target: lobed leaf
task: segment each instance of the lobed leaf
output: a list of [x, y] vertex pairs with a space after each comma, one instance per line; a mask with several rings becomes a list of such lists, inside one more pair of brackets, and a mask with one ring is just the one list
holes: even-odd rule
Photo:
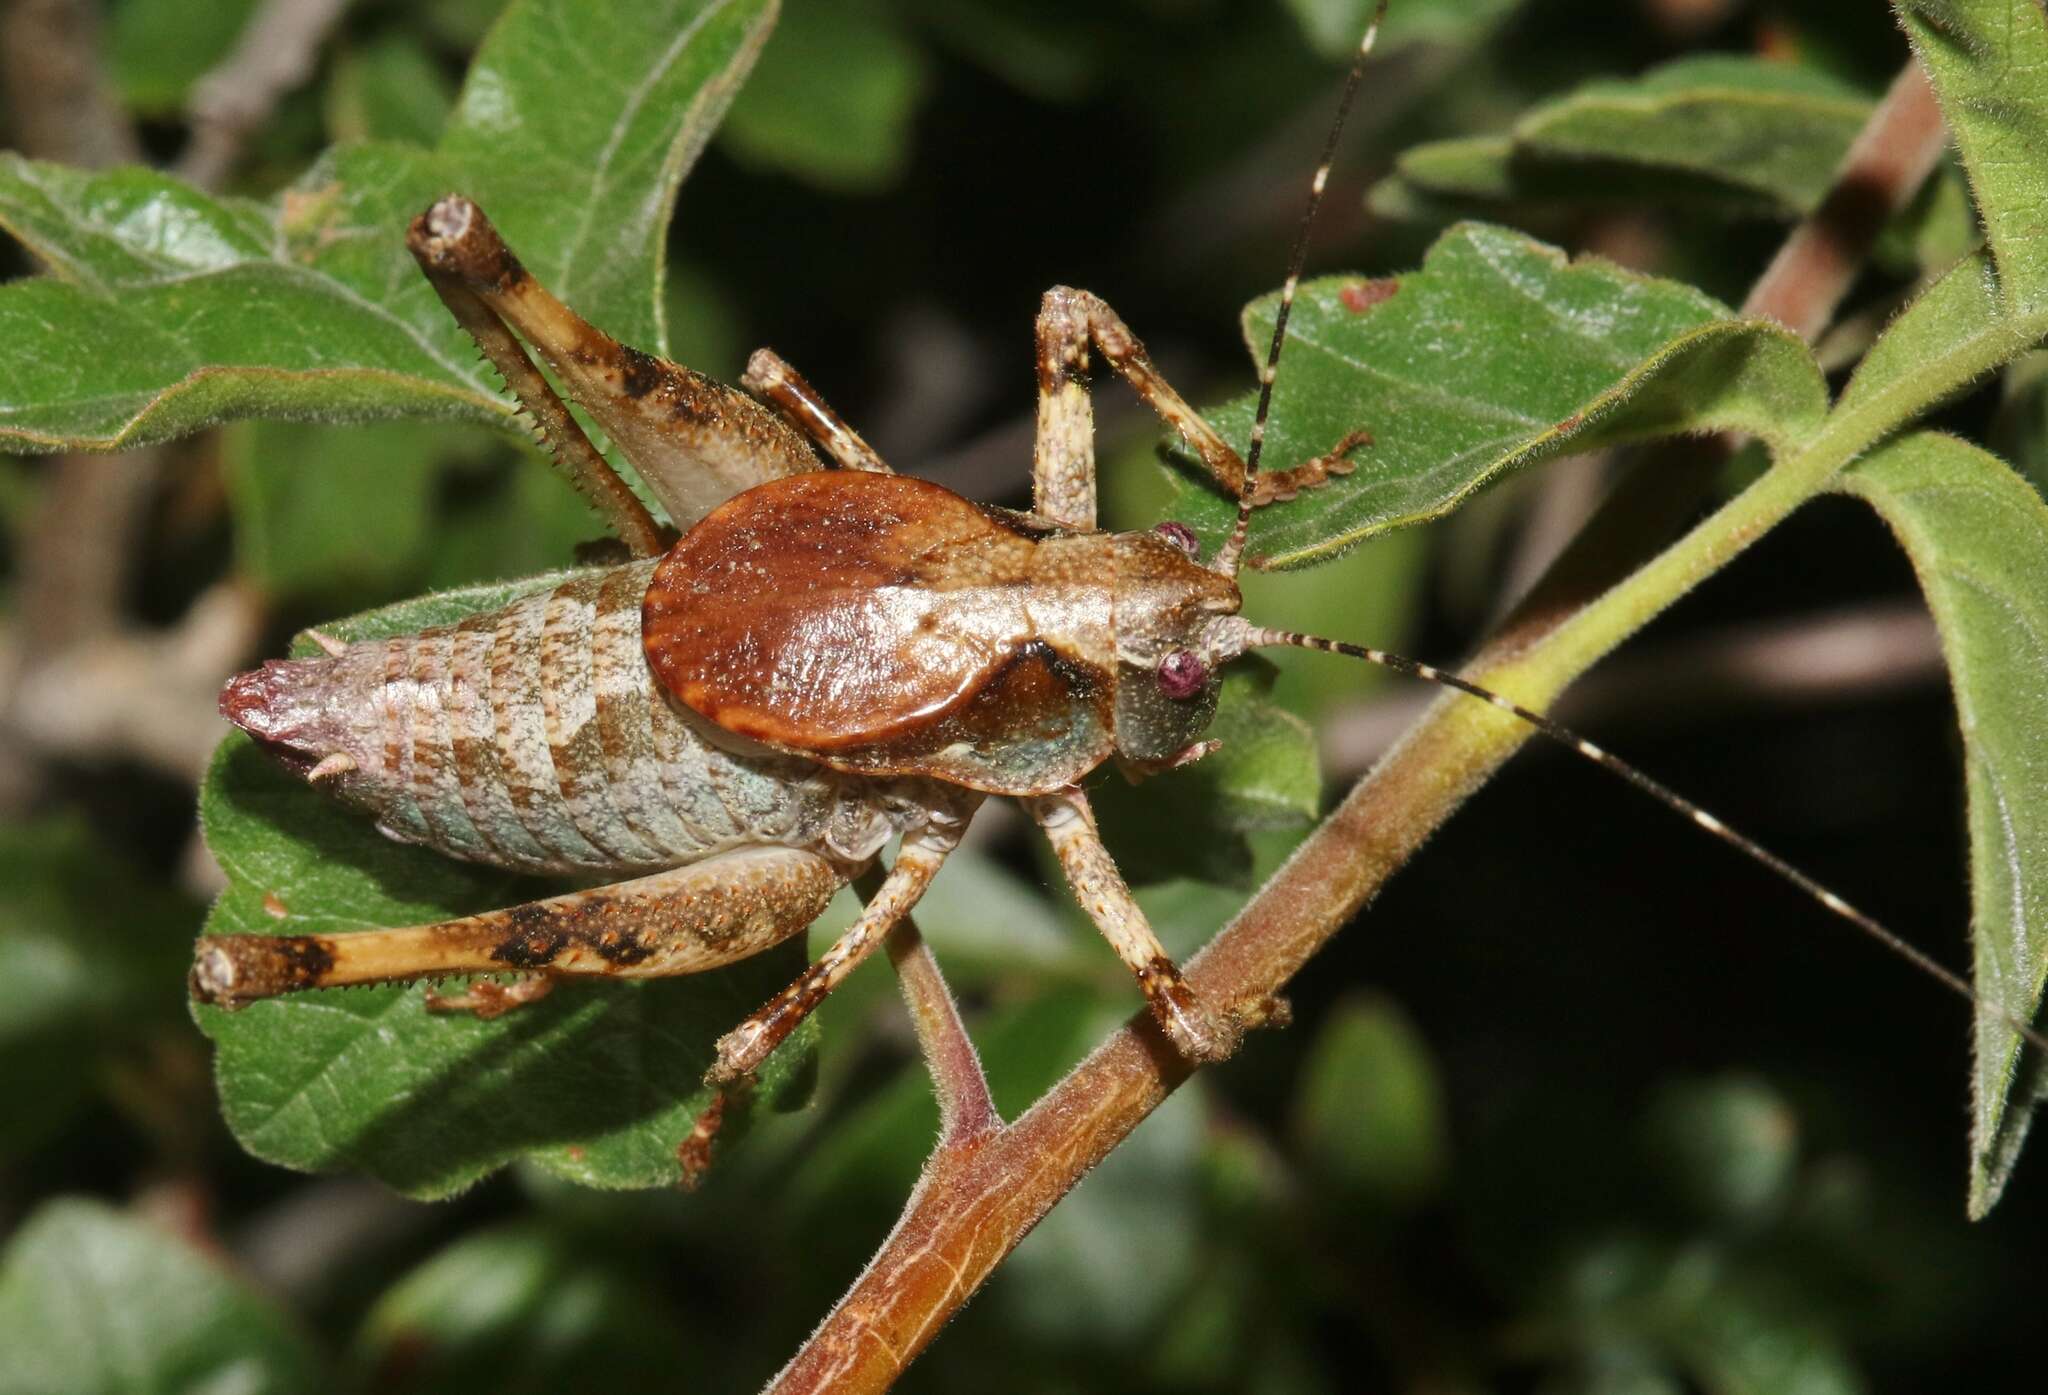
[[[448, 1195], [518, 1158], [585, 1185], [616, 1188], [672, 1185], [679, 1176], [675, 1151], [712, 1095], [701, 1083], [718, 1038], [800, 972], [801, 941], [723, 970], [677, 979], [566, 984], [549, 998], [493, 1021], [427, 1013], [420, 989], [401, 986], [335, 990], [259, 1002], [233, 1013], [196, 1006], [195, 1017], [217, 1047], [216, 1070], [225, 1118], [246, 1150], [269, 1161], [307, 1171], [357, 1170], [418, 1198]], [[200, 791], [202, 828], [229, 882], [207, 922], [206, 933], [329, 933], [427, 922], [527, 900], [557, 888], [389, 841], [358, 815], [330, 802], [278, 768], [238, 733], [223, 744]], [[427, 596], [327, 627], [340, 638], [363, 639], [451, 622], [560, 580], [559, 575]], [[759, 1099], [776, 1108], [794, 1099], [816, 1040], [808, 1027], [765, 1066]], [[744, 1116], [727, 1121], [722, 1140], [744, 1132]]]
[[1596, 81], [1528, 111], [1505, 136], [1462, 137], [1414, 146], [1400, 156], [1394, 173], [1372, 196], [1376, 208], [1397, 212], [1418, 202], [1626, 202], [1709, 206], [1734, 211], [1797, 217], [1817, 205], [1873, 104], [1862, 93], [1812, 69], [1755, 58], [1711, 55], [1676, 60], [1633, 79]]
[[2048, 200], [2048, 22], [2036, 0], [1896, 0], [1902, 23], [1932, 81], [1974, 191], [2000, 281], [2000, 298], [2009, 309], [2033, 308], [2048, 295], [2048, 230], [2041, 217]]
[[0, 1388], [12, 1395], [73, 1395], [84, 1392], [229, 1391], [254, 1395], [279, 1395], [322, 1388], [310, 1343], [280, 1314], [211, 1259], [154, 1226], [92, 1201], [62, 1198], [40, 1207], [15, 1234], [0, 1261]]
[[[1302, 284], [1267, 435], [1267, 463], [1277, 469], [1319, 455], [1355, 429], [1371, 431], [1372, 442], [1352, 453], [1353, 473], [1254, 515], [1249, 552], [1265, 566], [1287, 567], [1319, 561], [1379, 532], [1439, 516], [1507, 473], [1538, 461], [1633, 440], [1723, 428], [1754, 433], [1776, 451], [1800, 442], [1815, 429], [1828, 408], [1825, 384], [1804, 345], [1781, 325], [1734, 318], [1726, 307], [1688, 286], [1634, 274], [1593, 258], [1575, 260], [1522, 234], [1483, 224], [1461, 224], [1437, 240], [1418, 272], [1384, 282], [1336, 276]], [[1192, 471], [1181, 483], [1173, 510], [1214, 547], [1228, 531], [1234, 506]], [[1245, 339], [1263, 361], [1278, 297], [1268, 296], [1246, 308]], [[1238, 443], [1247, 439], [1253, 400], [1248, 394], [1212, 413], [1217, 428]]]
[[2048, 980], [2048, 732], [2040, 721], [2048, 645], [2048, 502], [2000, 460], [1956, 438], [1922, 431], [1891, 443], [1838, 477], [1837, 487], [1877, 509], [1908, 552], [1940, 631], [1963, 738], [1968, 807], [1975, 983], [1982, 1000], [1976, 1015], [1970, 1211], [1980, 1217], [1993, 1205], [2010, 1175], [2035, 1108], [2048, 1094], [2048, 1079], [2007, 1019], [2032, 1020]]

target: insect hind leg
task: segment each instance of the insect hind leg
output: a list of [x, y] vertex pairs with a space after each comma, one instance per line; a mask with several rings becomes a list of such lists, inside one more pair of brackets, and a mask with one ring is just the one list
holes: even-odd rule
[[[629, 881], [421, 926], [328, 935], [231, 935], [202, 937], [197, 943], [190, 985], [198, 1002], [233, 1009], [262, 998], [318, 988], [509, 972], [544, 976], [657, 977], [698, 972], [751, 956], [805, 929], [848, 877], [845, 869], [810, 851], [777, 847], [751, 847]], [[534, 990], [504, 988], [501, 995], [513, 998]], [[486, 989], [477, 1001], [499, 996]]]

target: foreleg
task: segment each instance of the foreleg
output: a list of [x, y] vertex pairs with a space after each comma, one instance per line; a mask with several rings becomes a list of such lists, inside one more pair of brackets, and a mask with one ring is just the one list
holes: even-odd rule
[[1078, 789], [1025, 801], [1033, 817], [1043, 828], [1067, 876], [1075, 898], [1136, 977], [1156, 1021], [1177, 1050], [1193, 1061], [1224, 1060], [1236, 1050], [1244, 1025], [1230, 1015], [1216, 1013], [1198, 999], [1164, 949], [1128, 889], [1096, 827], [1086, 797]]

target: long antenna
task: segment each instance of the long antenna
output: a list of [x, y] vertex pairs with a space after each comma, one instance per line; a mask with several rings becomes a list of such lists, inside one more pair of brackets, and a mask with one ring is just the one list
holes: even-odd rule
[[1339, 139], [1362, 82], [1366, 63], [1386, 14], [1388, 0], [1380, 0], [1359, 44], [1330, 127], [1291, 252], [1266, 361], [1262, 370], [1259, 395], [1248, 445], [1234, 528], [1213, 565], [1227, 576], [1235, 576], [1247, 538], [1253, 495], [1276, 378], [1292, 308], [1305, 265], [1311, 231], [1325, 193]]
[[2002, 1005], [1987, 1003], [1966, 980], [1798, 868], [1658, 780], [1545, 715], [1460, 676], [1395, 653], [1305, 634], [1262, 627], [1248, 627], [1250, 646], [1285, 645], [1351, 656], [1477, 698], [1520, 719], [1548, 738], [1609, 771], [1782, 878], [1931, 978], [1977, 1007], [1989, 1007], [2031, 1045], [2048, 1055], [2048, 1039]]

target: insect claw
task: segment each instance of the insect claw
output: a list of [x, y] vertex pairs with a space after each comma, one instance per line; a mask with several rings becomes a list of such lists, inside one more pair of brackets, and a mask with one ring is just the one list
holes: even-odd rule
[[1211, 1064], [1230, 1059], [1241, 1043], [1245, 1025], [1235, 1014], [1212, 1012], [1183, 985], [1176, 984], [1174, 989], [1151, 1000], [1155, 1019], [1179, 1053], [1190, 1061]]
[[306, 774], [307, 783], [318, 785], [322, 780], [341, 776], [357, 769], [357, 763], [354, 758], [343, 752], [333, 752], [322, 758]]
[[774, 1044], [766, 1024], [749, 1019], [718, 1040], [714, 1062], [704, 1077], [706, 1083], [720, 1087], [734, 1086], [751, 1079], [757, 1066]]

